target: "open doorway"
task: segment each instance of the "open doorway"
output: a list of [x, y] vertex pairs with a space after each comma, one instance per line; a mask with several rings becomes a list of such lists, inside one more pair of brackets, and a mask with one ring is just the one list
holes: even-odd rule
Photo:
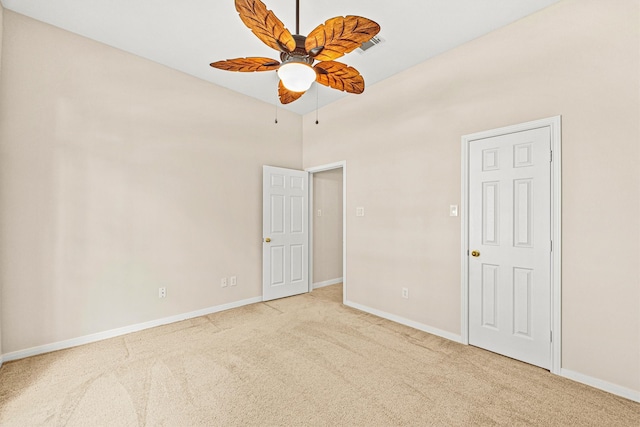
[[345, 220], [345, 162], [306, 169], [310, 174], [310, 232], [311, 230], [309, 267], [310, 281], [310, 290], [322, 287], [343, 283], [343, 301], [346, 294], [346, 276], [345, 237], [346, 233]]

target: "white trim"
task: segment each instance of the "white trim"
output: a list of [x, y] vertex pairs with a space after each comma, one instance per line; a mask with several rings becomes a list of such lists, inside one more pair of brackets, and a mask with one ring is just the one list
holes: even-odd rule
[[346, 161], [338, 161], [340, 162], [336, 162], [328, 164], [313, 167], [305, 168], [304, 170], [310, 173], [315, 173], [338, 169], [346, 167]]
[[562, 340], [561, 327], [561, 247], [561, 202], [562, 198], [561, 167], [561, 115], [548, 118], [514, 125], [463, 136], [461, 140], [462, 150], [462, 157], [461, 170], [462, 178], [461, 189], [462, 193], [461, 208], [462, 219], [461, 224], [461, 333], [463, 344], [469, 344], [468, 313], [468, 255], [469, 247], [468, 243], [469, 235], [468, 199], [469, 195], [468, 180], [469, 145], [472, 141], [528, 130], [545, 127], [549, 127], [551, 131], [551, 148], [553, 152], [553, 160], [551, 164], [551, 221], [553, 248], [551, 256], [551, 328], [553, 339], [551, 346], [551, 364], [550, 371], [555, 374], [561, 374], [561, 344]]
[[468, 315], [468, 265], [469, 261], [468, 256], [469, 247], [468, 242], [468, 226], [469, 222], [468, 207], [468, 177], [469, 173], [468, 168], [469, 145], [463, 136], [461, 151], [461, 199], [460, 203], [461, 225], [461, 315], [461, 343], [465, 345], [469, 345]]
[[313, 283], [313, 289], [317, 289], [323, 287], [329, 286], [341, 283], [343, 283], [343, 278], [337, 278], [335, 279], [328, 280], [326, 281]]
[[239, 301], [181, 314], [115, 329], [62, 341], [17, 351], [4, 354], [0, 358], [7, 362], [37, 355], [87, 344], [136, 332], [155, 327], [211, 314], [263, 301], [261, 297], [256, 297]]
[[560, 369], [559, 375], [565, 378], [602, 390], [622, 397], [636, 402], [640, 402], [640, 391], [637, 391], [614, 384], [566, 369]]
[[[342, 238], [343, 242], [343, 270], [342, 274], [343, 292], [343, 303], [346, 303], [347, 289], [347, 219], [346, 215], [347, 211], [347, 161], [341, 161], [313, 167], [306, 168], [305, 171], [311, 174], [342, 168], [343, 184], [342, 194], [343, 198], [343, 234]], [[309, 225], [310, 229], [309, 252], [309, 283], [313, 283], [313, 217], [313, 177], [311, 176], [309, 180], [310, 195], [309, 198]]]
[[397, 323], [446, 339], [459, 343], [462, 343], [462, 338], [460, 335], [438, 329], [424, 324], [407, 319], [406, 318], [375, 309], [356, 303], [349, 301], [345, 301], [344, 305]]
[[560, 374], [562, 367], [561, 347], [562, 337], [562, 324], [561, 320], [562, 306], [562, 293], [561, 291], [562, 273], [562, 185], [561, 116], [556, 116], [549, 119], [551, 128], [552, 148], [552, 156], [551, 173], [552, 185], [551, 189], [552, 193], [551, 210], [552, 242], [553, 242], [551, 262], [552, 286], [552, 296], [551, 305], [552, 315], [551, 324], [554, 337], [552, 344], [552, 362], [550, 371], [555, 374]]

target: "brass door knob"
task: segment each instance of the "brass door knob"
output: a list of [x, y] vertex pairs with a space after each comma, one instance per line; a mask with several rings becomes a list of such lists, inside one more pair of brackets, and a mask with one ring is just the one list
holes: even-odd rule
[[480, 256], [480, 252], [474, 250], [474, 251], [471, 252], [471, 255], [474, 257], [478, 257]]
[[266, 238], [265, 241], [265, 242], [270, 243], [271, 241], [271, 239], [270, 238]]

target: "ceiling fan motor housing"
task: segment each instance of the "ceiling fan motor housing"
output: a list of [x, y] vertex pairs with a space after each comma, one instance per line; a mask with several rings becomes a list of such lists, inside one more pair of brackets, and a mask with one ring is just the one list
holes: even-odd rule
[[296, 43], [296, 48], [291, 52], [286, 51], [286, 49], [282, 49], [280, 56], [280, 58], [283, 64], [293, 62], [305, 63], [309, 65], [313, 64], [314, 60], [307, 52], [305, 46], [306, 37], [301, 35], [292, 35]]

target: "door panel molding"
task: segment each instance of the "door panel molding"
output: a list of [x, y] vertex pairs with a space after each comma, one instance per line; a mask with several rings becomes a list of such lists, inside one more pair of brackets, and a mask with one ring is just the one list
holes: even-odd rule
[[[467, 135], [461, 137], [461, 188], [462, 197], [461, 203], [461, 335], [463, 344], [469, 344], [469, 224], [469, 147], [472, 142], [513, 133], [542, 128], [549, 128], [551, 139], [551, 151], [548, 158], [551, 163], [551, 244], [551, 316], [550, 323], [552, 336], [551, 341], [551, 364], [550, 371], [555, 374], [561, 375], [561, 342], [562, 338], [561, 321], [561, 197], [562, 184], [561, 180], [561, 115]], [[524, 165], [528, 162], [527, 155], [527, 147], [523, 146], [514, 151], [513, 165]], [[492, 168], [497, 167], [497, 159], [494, 153], [484, 153], [483, 163], [485, 167]]]

